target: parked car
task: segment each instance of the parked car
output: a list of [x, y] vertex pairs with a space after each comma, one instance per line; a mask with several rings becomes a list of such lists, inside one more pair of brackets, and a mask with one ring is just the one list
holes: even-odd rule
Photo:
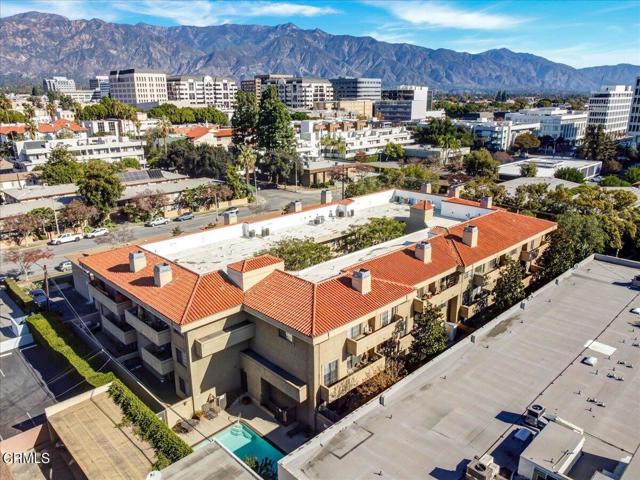
[[175, 221], [180, 222], [190, 220], [194, 218], [194, 213], [189, 211], [182, 214], [175, 218]]
[[61, 272], [70, 271], [72, 270], [72, 265], [71, 261], [67, 260], [60, 262], [55, 268], [59, 271]]
[[102, 228], [97, 228], [86, 234], [85, 233], [85, 238], [93, 238], [101, 236], [106, 235], [110, 232], [108, 228], [100, 227]]
[[240, 210], [236, 207], [228, 207], [224, 212], [224, 213], [228, 213], [238, 215], [239, 211]]
[[162, 217], [152, 219], [145, 225], [152, 227], [163, 225], [165, 225], [169, 223], [169, 219]]
[[33, 299], [35, 304], [40, 308], [44, 308], [47, 304], [48, 298], [46, 295], [45, 291], [42, 289], [35, 289], [30, 292], [30, 294]]
[[66, 243], [75, 242], [79, 241], [83, 238], [81, 234], [73, 233], [63, 233], [51, 241], [52, 246], [53, 245], [58, 245]]

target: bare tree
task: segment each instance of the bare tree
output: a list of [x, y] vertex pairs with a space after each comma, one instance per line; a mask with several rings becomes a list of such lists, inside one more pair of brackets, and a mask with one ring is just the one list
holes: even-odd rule
[[133, 241], [135, 237], [132, 230], [130, 226], [126, 225], [120, 225], [108, 234], [100, 237], [95, 237], [95, 242], [99, 244], [109, 244], [113, 246], [118, 246], [122, 244], [129, 243]]
[[7, 257], [8, 261], [17, 264], [21, 271], [25, 276], [26, 280], [29, 279], [30, 268], [34, 265], [38, 265], [38, 262], [54, 257], [51, 249], [35, 248], [37, 249], [13, 249], [7, 253]]
[[94, 207], [86, 205], [85, 203], [79, 200], [74, 200], [65, 206], [61, 213], [64, 223], [74, 228], [84, 227], [90, 219], [96, 216], [98, 212]]
[[17, 245], [20, 245], [24, 239], [34, 232], [38, 226], [34, 224], [34, 218], [21, 213], [20, 215], [11, 216], [4, 219], [2, 229], [3, 232], [10, 235]]

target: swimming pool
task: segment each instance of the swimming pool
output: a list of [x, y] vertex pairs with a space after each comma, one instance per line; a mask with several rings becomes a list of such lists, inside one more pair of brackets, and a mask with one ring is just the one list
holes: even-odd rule
[[[285, 456], [283, 453], [242, 422], [238, 422], [218, 433], [212, 437], [237, 456], [243, 462], [245, 458], [251, 456], [257, 457], [259, 461], [265, 458], [270, 458], [275, 463]], [[194, 446], [194, 450], [201, 448], [208, 444], [212, 440], [207, 439]]]

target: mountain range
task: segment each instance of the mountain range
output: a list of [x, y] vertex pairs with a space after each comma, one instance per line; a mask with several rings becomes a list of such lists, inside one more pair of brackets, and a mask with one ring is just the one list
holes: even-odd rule
[[448, 91], [493, 91], [503, 88], [513, 92], [587, 92], [605, 84], [632, 84], [640, 72], [640, 66], [625, 64], [578, 69], [527, 53], [518, 53], [505, 49], [497, 49], [475, 54], [378, 41], [372, 38], [329, 34], [321, 30], [303, 30], [292, 24], [273, 26], [226, 24], [203, 27], [184, 26], [166, 27], [140, 23], [135, 25], [110, 23], [98, 19], [84, 20], [71, 20], [59, 15], [36, 12], [28, 12], [0, 19], [0, 36], [4, 45], [0, 50], [0, 84], [39, 83], [41, 78], [52, 75], [66, 75], [86, 84], [86, 79], [97, 74], [107, 74], [111, 69], [130, 68], [153, 68], [172, 74], [205, 74], [231, 77], [237, 80], [259, 73], [288, 73], [329, 78], [344, 76], [380, 77], [385, 87], [401, 84], [421, 84]]

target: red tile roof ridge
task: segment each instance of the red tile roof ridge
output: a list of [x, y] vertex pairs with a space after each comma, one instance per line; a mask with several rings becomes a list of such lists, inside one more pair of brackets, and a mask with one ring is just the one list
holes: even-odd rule
[[203, 275], [197, 274], [197, 279], [184, 310], [183, 314], [178, 323], [182, 325], [185, 320], [186, 319], [192, 305], [195, 295], [197, 291]]
[[317, 284], [314, 283], [312, 289], [312, 299], [311, 332], [311, 336], [315, 336], [316, 334], [316, 310], [317, 288]]

